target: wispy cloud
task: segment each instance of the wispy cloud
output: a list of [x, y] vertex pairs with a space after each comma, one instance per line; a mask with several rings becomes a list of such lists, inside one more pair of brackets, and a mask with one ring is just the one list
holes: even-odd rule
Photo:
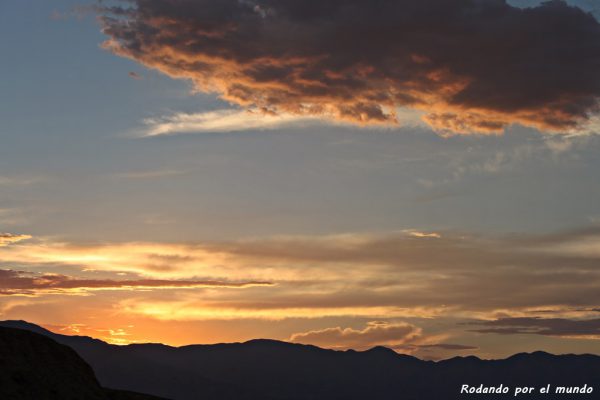
[[25, 186], [34, 184], [46, 181], [48, 179], [43, 177], [37, 176], [0, 176], [0, 186]]
[[149, 342], [146, 340], [140, 340], [140, 338], [132, 338], [133, 334], [129, 332], [135, 327], [131, 325], [128, 326], [108, 328], [104, 327], [91, 326], [87, 324], [77, 323], [73, 323], [67, 325], [43, 324], [44, 328], [56, 333], [66, 335], [89, 336], [99, 339], [111, 344], [124, 345], [132, 343]]
[[206, 280], [173, 280], [139, 279], [118, 280], [110, 279], [85, 279], [58, 274], [45, 273], [45, 274], [0, 269], [0, 295], [21, 295], [34, 296], [42, 294], [78, 294], [91, 291], [106, 290], [141, 290], [174, 289], [221, 288], [242, 288], [254, 286], [268, 286], [273, 284], [269, 282], [249, 281], [241, 282]]
[[185, 174], [185, 171], [176, 170], [172, 169], [166, 169], [162, 170], [160, 169], [158, 170], [136, 171], [119, 173], [114, 175], [116, 178], [129, 179], [149, 179], [169, 177], [181, 175]]
[[391, 347], [408, 343], [422, 336], [422, 330], [414, 325], [406, 323], [371, 322], [363, 329], [359, 330], [351, 328], [345, 328], [337, 327], [292, 334], [289, 341], [307, 344], [311, 344], [327, 348], [342, 349], [367, 349], [379, 345], [383, 345]]
[[483, 326], [473, 331], [483, 333], [491, 333], [507, 335], [521, 334], [551, 336], [567, 338], [586, 339], [591, 339], [600, 340], [600, 319], [575, 319], [553, 318], [541, 318], [522, 317], [518, 318], [503, 318], [495, 320], [476, 322], [471, 324]]
[[30, 235], [18, 234], [4, 233], [0, 233], [0, 247], [6, 246], [11, 244], [20, 242], [24, 240], [30, 239], [31, 237]]
[[473, 352], [479, 348], [475, 346], [444, 342], [452, 335], [445, 333], [429, 333], [420, 327], [410, 323], [395, 321], [370, 321], [362, 329], [336, 327], [312, 330], [293, 334], [288, 339], [293, 342], [315, 345], [321, 347], [342, 350], [346, 349], [365, 350], [378, 346], [382, 346], [406, 354], [412, 354], [425, 359], [439, 359], [448, 354], [455, 354], [459, 352]]
[[474, 350], [478, 349], [478, 347], [470, 345], [466, 345], [449, 343], [438, 343], [436, 344], [430, 344], [418, 345], [419, 348], [426, 349], [433, 349], [454, 350]]
[[437, 239], [441, 238], [441, 234], [434, 232], [424, 232], [416, 230], [406, 230], [405, 232], [410, 236], [418, 238], [430, 238]]
[[145, 127], [135, 134], [142, 136], [156, 136], [189, 133], [229, 132], [251, 130], [265, 130], [309, 124], [327, 123], [314, 117], [288, 114], [280, 114], [264, 113], [259, 111], [241, 110], [232, 110], [228, 109], [193, 114], [179, 113], [157, 118], [151, 118], [144, 120]]

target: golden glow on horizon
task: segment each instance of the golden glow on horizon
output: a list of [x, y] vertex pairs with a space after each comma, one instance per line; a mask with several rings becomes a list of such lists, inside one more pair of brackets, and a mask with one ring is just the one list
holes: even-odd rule
[[335, 317], [388, 318], [432, 318], [441, 314], [442, 309], [383, 307], [313, 307], [269, 308], [262, 309], [254, 308], [232, 308], [225, 305], [218, 307], [199, 301], [171, 301], [167, 302], [155, 301], [146, 301], [134, 299], [121, 302], [118, 306], [122, 313], [146, 316], [161, 320], [172, 321], [222, 320], [257, 319], [279, 321], [287, 319], [301, 319]]
[[[84, 244], [57, 242], [47, 238], [14, 241], [0, 250], [0, 264], [16, 267], [0, 269], [0, 316], [4, 319], [16, 318], [49, 324], [63, 323], [57, 332], [85, 334], [115, 344], [153, 341], [176, 345], [246, 340], [277, 331], [276, 339], [304, 338], [319, 340], [331, 347], [330, 337], [351, 341], [360, 338], [362, 345], [388, 331], [399, 332], [407, 320], [416, 321], [414, 332], [423, 332], [419, 339], [386, 341], [403, 352], [418, 351], [419, 346], [450, 338], [476, 327], [455, 325], [447, 328], [446, 337], [440, 332], [430, 332], [421, 327], [439, 320], [479, 321], [485, 329], [494, 331], [498, 320], [514, 318], [528, 322], [511, 330], [517, 332], [538, 332], [535, 319], [560, 318], [587, 320], [598, 317], [592, 296], [587, 306], [571, 304], [558, 304], [548, 290], [532, 290], [531, 282], [543, 283], [544, 287], [561, 287], [578, 296], [583, 286], [595, 287], [595, 270], [590, 267], [589, 258], [596, 256], [595, 245], [600, 242], [600, 232], [591, 231], [567, 233], [550, 237], [484, 238], [452, 232], [436, 232], [410, 229], [381, 235], [349, 234], [314, 237], [278, 237], [192, 244], [170, 243], [110, 243]], [[578, 333], [572, 329], [565, 334], [552, 333], [552, 339], [591, 341], [598, 339], [593, 332]], [[576, 286], [563, 287], [565, 260], [570, 263], [574, 279], [581, 275], [586, 278]], [[396, 328], [365, 328], [364, 321], [387, 323]], [[181, 333], [180, 326], [196, 326], [195, 332]], [[293, 326], [283, 334], [276, 325]], [[200, 330], [207, 326], [214, 327], [210, 334]], [[506, 295], [512, 291], [522, 293], [519, 297]], [[229, 330], [233, 325], [244, 329]]]

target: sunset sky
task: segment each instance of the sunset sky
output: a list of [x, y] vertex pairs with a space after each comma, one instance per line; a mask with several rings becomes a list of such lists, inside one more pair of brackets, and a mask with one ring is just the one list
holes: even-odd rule
[[270, 338], [340, 349], [367, 349], [379, 344], [429, 360], [472, 354], [489, 359], [539, 349], [557, 353], [600, 353], [600, 8], [596, 0], [549, 1], [518, 0], [144, 0], [91, 2], [84, 0], [0, 0], [0, 319], [24, 319], [60, 333], [93, 336], [112, 343], [159, 342], [176, 345]]

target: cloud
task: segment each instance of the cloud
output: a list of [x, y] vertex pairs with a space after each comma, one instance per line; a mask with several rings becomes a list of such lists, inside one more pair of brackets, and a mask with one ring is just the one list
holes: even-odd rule
[[129, 77], [136, 80], [140, 80], [143, 79], [143, 76], [133, 71], [130, 71], [128, 74]]
[[482, 1], [460, 0], [395, 1], [327, 0], [316, 2], [296, 0], [130, 0], [131, 6], [98, 6], [104, 33], [110, 38], [103, 45], [108, 50], [174, 77], [192, 80], [198, 91], [216, 93], [231, 103], [263, 112], [266, 119], [291, 115], [330, 118], [358, 124], [397, 124], [396, 110], [408, 108], [427, 113], [423, 119], [438, 131], [496, 133], [513, 123], [554, 131], [568, 131], [581, 128], [599, 108], [600, 83], [600, 24], [592, 15], [558, 0], [548, 1], [536, 7], [523, 9], [511, 6], [503, 0]]
[[438, 239], [442, 237], [439, 233], [431, 232], [423, 232], [415, 230], [408, 230], [405, 232], [411, 236], [419, 238], [429, 238]]
[[64, 294], [73, 293], [77, 294], [88, 291], [101, 290], [131, 290], [172, 289], [217, 288], [241, 288], [255, 286], [268, 286], [272, 283], [255, 281], [239, 282], [204, 280], [168, 280], [146, 279], [124, 280], [102, 279], [84, 279], [57, 274], [44, 274], [0, 269], [0, 295], [34, 295], [52, 293]]
[[479, 348], [478, 347], [470, 345], [455, 344], [447, 343], [436, 343], [438, 344], [433, 344], [417, 345], [417, 347], [424, 349], [433, 349], [450, 350], [461, 351], [472, 350], [476, 350]]
[[321, 347], [341, 349], [367, 349], [379, 345], [393, 346], [407, 343], [416, 339], [422, 335], [422, 330], [414, 325], [403, 323], [370, 322], [364, 329], [360, 330], [337, 327], [292, 334], [289, 341], [316, 345]]
[[182, 175], [186, 173], [184, 171], [169, 169], [163, 170], [156, 170], [140, 171], [119, 173], [114, 175], [116, 178], [129, 179], [149, 179], [162, 178]]
[[567, 338], [592, 339], [600, 340], [600, 319], [583, 319], [576, 320], [560, 318], [536, 318], [521, 317], [519, 318], [501, 318], [496, 320], [476, 322], [472, 324], [484, 326], [484, 328], [472, 330], [481, 333], [491, 333], [508, 335], [519, 334], [529, 334], [560, 337]]
[[375, 234], [351, 234], [307, 237], [299, 236], [257, 238], [244, 240], [189, 243], [67, 243], [41, 238], [5, 247], [0, 254], [0, 264], [27, 271], [51, 272], [67, 276], [81, 275], [82, 271], [101, 275], [112, 282], [121, 280], [121, 274], [131, 274], [131, 280], [148, 279], [165, 282], [194, 280], [222, 282], [273, 282], [273, 286], [254, 286], [242, 291], [214, 289], [200, 293], [174, 290], [177, 294], [167, 299], [150, 293], [131, 302], [122, 302], [117, 306], [125, 314], [146, 316], [161, 320], [244, 319], [278, 320], [295, 318], [360, 317], [369, 319], [446, 317], [486, 319], [538, 316], [568, 318], [589, 318], [600, 303], [600, 273], [597, 267], [600, 260], [600, 228], [594, 227], [546, 235], [518, 235], [490, 236], [439, 230], [437, 236], [415, 235], [413, 230]]
[[[388, 317], [414, 317], [418, 314], [411, 314], [411, 310], [396, 310], [392, 307], [354, 307], [343, 306], [337, 307], [329, 306], [317, 307], [306, 305], [300, 300], [295, 304], [283, 304], [278, 307], [274, 305], [268, 306], [257, 305], [254, 299], [258, 297], [269, 298], [271, 303], [276, 301], [277, 295], [272, 296], [261, 290], [239, 296], [224, 295], [222, 292], [204, 293], [202, 298], [192, 295], [179, 295], [172, 299], [165, 300], [148, 298], [148, 296], [123, 300], [116, 307], [122, 315], [149, 317], [161, 321], [220, 321], [247, 320], [280, 321], [292, 319], [308, 319], [334, 317], [346, 317], [350, 318], [361, 317], [383, 318]], [[269, 289], [281, 290], [278, 286]], [[418, 313], [418, 309], [413, 311]]]
[[178, 113], [158, 118], [151, 118], [144, 120], [145, 127], [138, 134], [142, 136], [157, 136], [181, 133], [227, 132], [255, 129], [267, 130], [313, 123], [318, 121], [315, 117], [290, 114], [265, 113], [255, 110], [218, 110], [209, 112], [191, 114], [183, 113]]
[[448, 343], [439, 343], [435, 341], [436, 336], [430, 337], [425, 336], [423, 340], [428, 343], [419, 344], [420, 340], [415, 343], [409, 343], [393, 346], [391, 347], [396, 351], [402, 353], [409, 354], [425, 360], [430, 360], [435, 361], [448, 358], [450, 356], [454, 356], [458, 354], [472, 354], [480, 349], [478, 346]]
[[16, 234], [4, 233], [0, 233], [0, 247], [2, 247], [25, 240], [29, 239], [32, 237], [28, 235]]
[[121, 328], [110, 328], [90, 326], [86, 324], [77, 323], [67, 324], [68, 325], [46, 324], [41, 325], [44, 328], [56, 333], [65, 335], [88, 336], [99, 339], [111, 344], [125, 345], [133, 343], [146, 343], [149, 341], [137, 339], [132, 337], [133, 335], [130, 331], [134, 326], [128, 326]]
[[[597, 2], [597, 0], [566, 0], [567, 3], [578, 7], [593, 14], [600, 20], [600, 7]], [[528, 7], [537, 6], [547, 0], [507, 0], [510, 4], [521, 7]]]
[[47, 181], [47, 178], [39, 176], [32, 176], [28, 177], [22, 176], [15, 176], [11, 177], [5, 176], [0, 176], [0, 186], [26, 186], [42, 182]]

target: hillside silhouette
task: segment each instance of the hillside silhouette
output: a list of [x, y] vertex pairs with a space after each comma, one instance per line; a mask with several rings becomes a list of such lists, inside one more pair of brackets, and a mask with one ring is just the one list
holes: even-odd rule
[[[59, 335], [23, 321], [3, 321], [0, 325], [37, 332], [74, 349], [93, 369], [102, 386], [123, 390], [145, 393], [176, 400], [389, 400], [504, 399], [551, 400], [562, 399], [600, 399], [600, 357], [592, 355], [553, 355], [541, 352], [519, 354], [503, 360], [482, 360], [476, 357], [458, 357], [438, 362], [426, 361], [397, 353], [384, 347], [378, 347], [365, 351], [333, 351], [312, 346], [269, 340], [254, 340], [242, 343], [173, 347], [160, 344], [136, 344], [117, 346], [87, 337]], [[544, 394], [534, 393], [515, 397], [513, 390], [516, 386], [544, 387], [549, 384], [553, 393], [556, 386], [572, 387], [593, 386], [592, 393], [579, 394]], [[507, 386], [512, 389], [506, 394], [460, 394], [463, 384], [474, 386]]]
[[159, 400], [157, 397], [122, 391], [102, 388], [97, 381], [92, 368], [79, 357], [76, 352], [67, 346], [59, 344], [50, 338], [25, 330], [0, 327], [0, 399], [15, 400], [21, 399], [26, 400], [48, 399], [67, 400]]

